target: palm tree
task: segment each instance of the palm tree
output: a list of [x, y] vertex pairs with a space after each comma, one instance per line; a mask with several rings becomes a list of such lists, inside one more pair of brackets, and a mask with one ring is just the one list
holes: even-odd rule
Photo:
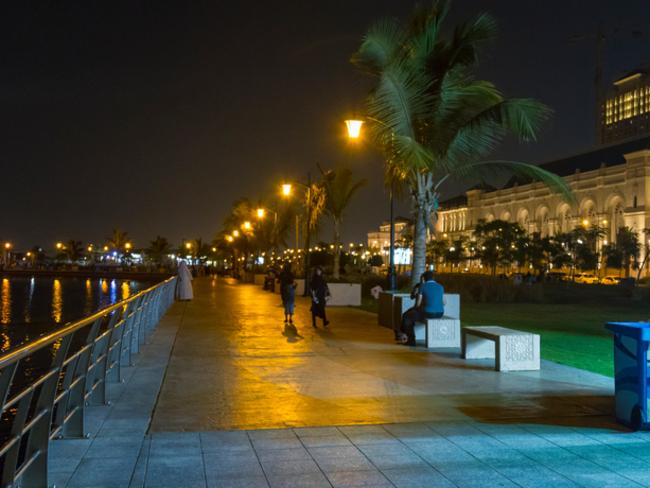
[[629, 279], [630, 273], [630, 265], [637, 266], [641, 247], [637, 233], [632, 229], [628, 227], [620, 227], [617, 232], [616, 237], [616, 242], [615, 246], [619, 251], [621, 256], [622, 264], [625, 273], [625, 277]]
[[449, 8], [449, 0], [436, 0], [430, 8], [417, 8], [409, 22], [401, 24], [393, 20], [384, 20], [371, 27], [352, 59], [353, 64], [377, 80], [367, 100], [368, 124], [374, 143], [385, 155], [389, 176], [408, 187], [414, 204], [415, 224], [414, 254], [412, 277], [414, 284], [425, 268], [427, 228], [433, 230], [441, 185], [450, 178], [482, 178], [497, 171], [513, 171], [526, 177], [538, 179], [569, 196], [568, 187], [560, 177], [533, 165], [512, 161], [483, 161], [509, 133], [523, 141], [535, 141], [539, 126], [551, 113], [543, 104], [531, 99], [506, 99], [491, 82], [476, 80], [472, 73], [478, 61], [478, 47], [495, 37], [496, 23], [490, 15], [483, 14], [455, 29], [453, 35], [445, 37], [443, 28]]
[[171, 247], [167, 239], [158, 235], [155, 240], [151, 241], [149, 246], [146, 251], [149, 256], [151, 260], [159, 266], [163, 264], [166, 261], [167, 257], [171, 250]]
[[71, 240], [67, 241], [64, 248], [65, 255], [67, 256], [68, 260], [74, 263], [78, 260], [83, 256], [83, 249], [81, 241], [71, 239]]
[[119, 229], [120, 228], [114, 228], [111, 236], [106, 239], [109, 246], [112, 250], [123, 251], [128, 241], [128, 233]]
[[324, 190], [324, 212], [331, 217], [333, 225], [334, 241], [334, 262], [333, 277], [338, 280], [340, 276], [341, 236], [341, 231], [343, 216], [352, 198], [358, 190], [366, 184], [366, 179], [354, 181], [352, 171], [347, 168], [339, 168], [325, 172], [321, 170], [322, 178], [320, 185]]

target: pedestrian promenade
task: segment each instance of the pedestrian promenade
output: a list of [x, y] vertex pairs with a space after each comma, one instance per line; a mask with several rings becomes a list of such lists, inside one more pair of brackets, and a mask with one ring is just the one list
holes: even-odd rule
[[391, 332], [376, 325], [375, 315], [349, 308], [331, 309], [331, 330], [313, 329], [308, 319], [308, 303], [299, 300], [296, 328], [284, 327], [278, 296], [226, 280], [196, 279], [194, 302], [176, 303], [164, 317], [123, 384], [112, 385], [110, 406], [90, 407], [89, 439], [55, 441], [51, 445], [51, 481], [60, 487], [231, 487], [484, 486], [650, 486], [650, 436], [621, 429], [612, 419], [612, 379], [546, 362], [540, 372], [496, 373], [486, 361], [462, 361], [457, 354], [439, 353], [393, 345]]

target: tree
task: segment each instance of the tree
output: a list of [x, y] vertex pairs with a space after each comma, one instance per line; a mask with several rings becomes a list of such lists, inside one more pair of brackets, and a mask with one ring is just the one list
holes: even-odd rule
[[320, 184], [324, 191], [324, 212], [332, 219], [334, 238], [334, 264], [333, 275], [336, 280], [340, 277], [341, 239], [341, 232], [343, 217], [346, 210], [352, 198], [366, 183], [365, 179], [355, 181], [351, 170], [347, 168], [339, 168], [325, 172], [321, 168], [321, 180]]
[[430, 240], [427, 244], [427, 261], [433, 264], [436, 271], [438, 270], [437, 265], [443, 260], [446, 251], [450, 245], [448, 241], [443, 240], [434, 238]]
[[113, 250], [120, 252], [125, 250], [125, 247], [128, 242], [128, 233], [119, 229], [120, 228], [116, 228], [112, 230], [112, 235], [106, 239], [109, 247]]
[[568, 186], [561, 178], [535, 166], [519, 162], [482, 160], [494, 150], [507, 134], [512, 134], [522, 141], [535, 141], [539, 126], [550, 114], [550, 110], [533, 99], [506, 99], [491, 82], [476, 79], [472, 74], [478, 63], [478, 48], [495, 37], [496, 23], [490, 15], [482, 14], [453, 30], [453, 34], [445, 36], [451, 29], [444, 27], [450, 1], [436, 0], [430, 8], [417, 7], [410, 21], [402, 24], [390, 19], [381, 21], [370, 28], [352, 59], [354, 65], [377, 80], [367, 100], [368, 124], [375, 145], [383, 152], [391, 179], [407, 186], [413, 201], [415, 220], [414, 253], [411, 282], [415, 282], [425, 268], [427, 228], [433, 229], [442, 184], [450, 178], [481, 178], [500, 170], [508, 170], [529, 178], [539, 179], [569, 196]]
[[637, 233], [632, 229], [628, 227], [620, 227], [617, 232], [616, 237], [616, 242], [614, 247], [620, 256], [621, 263], [618, 267], [624, 269], [626, 279], [630, 276], [630, 266], [637, 267], [641, 246]]
[[481, 220], [477, 223], [474, 231], [474, 235], [477, 241], [475, 248], [476, 249], [474, 257], [480, 259], [483, 265], [489, 266], [493, 275], [495, 275], [498, 266], [502, 266], [507, 267], [517, 260], [518, 252], [517, 245], [525, 235], [525, 230], [518, 224], [500, 220], [495, 220], [488, 222]]
[[145, 250], [150, 259], [160, 267], [167, 259], [167, 255], [171, 253], [171, 246], [166, 238], [162, 237], [158, 235], [152, 242], [151, 240], [149, 247]]
[[64, 248], [64, 252], [68, 260], [74, 263], [80, 259], [83, 255], [83, 249], [81, 241], [71, 239], [71, 240], [67, 241]]

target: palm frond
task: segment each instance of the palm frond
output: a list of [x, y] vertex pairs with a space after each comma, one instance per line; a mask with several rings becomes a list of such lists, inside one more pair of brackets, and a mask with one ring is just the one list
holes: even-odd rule
[[381, 20], [371, 26], [364, 37], [360, 47], [351, 57], [351, 63], [364, 72], [375, 75], [379, 75], [390, 63], [397, 55], [402, 46], [404, 38], [404, 32], [397, 20], [388, 18]]
[[473, 162], [456, 165], [453, 171], [439, 178], [434, 188], [438, 192], [438, 188], [449, 179], [465, 179], [469, 177], [485, 181], [488, 178], [492, 178], [501, 174], [513, 174], [522, 178], [527, 182], [538, 181], [546, 185], [551, 191], [561, 194], [566, 201], [574, 202], [575, 197], [566, 181], [562, 177], [543, 168], [532, 164], [517, 161], [501, 160], [492, 160], [488, 161]]
[[481, 45], [496, 38], [497, 34], [497, 23], [494, 17], [486, 13], [482, 13], [471, 21], [460, 25], [455, 31], [450, 46], [450, 66], [461, 65], [467, 66], [478, 63], [478, 50]]

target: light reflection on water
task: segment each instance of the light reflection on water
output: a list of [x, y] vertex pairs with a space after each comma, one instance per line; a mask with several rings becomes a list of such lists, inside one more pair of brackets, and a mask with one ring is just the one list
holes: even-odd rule
[[77, 320], [111, 304], [129, 297], [141, 290], [149, 287], [154, 283], [119, 279], [75, 278], [51, 278], [1, 277], [0, 282], [0, 352], [4, 352], [12, 347], [62, 326], [66, 323]]

